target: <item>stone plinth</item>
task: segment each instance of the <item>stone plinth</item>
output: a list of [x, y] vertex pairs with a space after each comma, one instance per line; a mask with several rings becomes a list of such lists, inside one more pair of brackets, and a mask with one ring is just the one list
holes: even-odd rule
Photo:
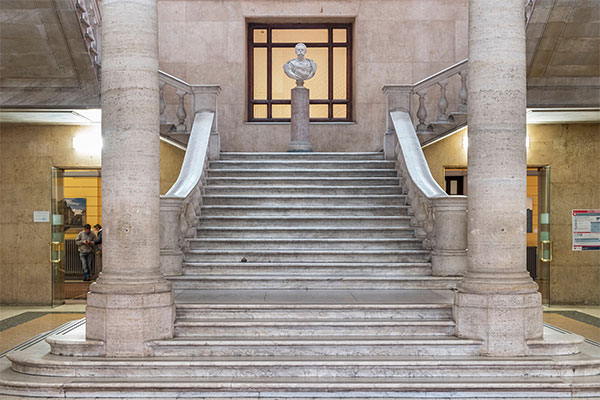
[[297, 86], [291, 90], [291, 141], [287, 151], [292, 152], [309, 152], [313, 151], [310, 141], [309, 111], [309, 89], [302, 86]]
[[434, 242], [432, 256], [432, 272], [434, 276], [461, 276], [465, 274], [467, 266], [467, 196], [450, 196], [450, 197], [433, 198], [434, 215], [435, 221]]

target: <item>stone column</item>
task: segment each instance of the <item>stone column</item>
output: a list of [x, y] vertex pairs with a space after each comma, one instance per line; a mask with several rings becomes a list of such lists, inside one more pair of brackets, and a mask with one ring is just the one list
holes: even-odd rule
[[159, 101], [157, 43], [157, 0], [103, 0], [102, 121], [103, 144], [102, 159], [102, 210], [104, 226], [103, 245], [103, 271], [97, 282], [91, 286], [86, 314], [87, 320], [87, 338], [104, 341], [104, 354], [109, 357], [145, 356], [150, 354], [145, 341], [172, 337], [174, 316], [173, 296], [171, 286], [163, 277], [159, 268]]
[[301, 85], [294, 87], [291, 91], [291, 141], [288, 148], [288, 152], [312, 152], [313, 150], [310, 141], [309, 110], [309, 89]]
[[454, 311], [458, 336], [483, 339], [482, 354], [494, 356], [518, 356], [528, 354], [527, 339], [542, 337], [542, 319], [541, 296], [526, 270], [526, 78], [524, 0], [469, 0], [469, 62], [468, 125], [469, 129], [468, 164], [468, 249], [467, 272], [463, 281], [459, 284], [455, 300]]

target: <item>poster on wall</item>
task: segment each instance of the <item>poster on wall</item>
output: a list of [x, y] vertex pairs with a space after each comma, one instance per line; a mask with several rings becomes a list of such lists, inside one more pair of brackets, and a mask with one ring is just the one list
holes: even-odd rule
[[572, 250], [577, 251], [600, 250], [600, 209], [579, 209], [575, 210], [572, 210]]
[[86, 198], [64, 198], [65, 205], [64, 210], [64, 223], [65, 229], [72, 228], [82, 228], [86, 223]]

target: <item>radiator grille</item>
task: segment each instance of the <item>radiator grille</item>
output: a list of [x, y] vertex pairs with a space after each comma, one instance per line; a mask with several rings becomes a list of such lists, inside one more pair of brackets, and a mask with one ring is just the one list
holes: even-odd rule
[[[83, 271], [76, 244], [74, 239], [65, 239], [65, 261], [64, 265], [65, 269], [65, 278], [83, 278]], [[95, 257], [93, 256], [91, 266], [91, 274], [92, 276], [96, 275]]]

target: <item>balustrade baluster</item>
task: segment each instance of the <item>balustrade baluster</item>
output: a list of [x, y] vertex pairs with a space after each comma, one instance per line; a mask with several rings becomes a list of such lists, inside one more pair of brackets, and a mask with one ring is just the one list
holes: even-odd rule
[[425, 104], [425, 95], [427, 94], [426, 90], [421, 92], [416, 92], [419, 97], [419, 107], [417, 113], [417, 118], [419, 119], [419, 123], [416, 128], [417, 133], [428, 132], [427, 124], [426, 126], [425, 121], [427, 117], [427, 112]]
[[440, 98], [438, 102], [438, 106], [440, 113], [438, 116], [438, 122], [447, 122], [449, 117], [445, 114], [448, 106], [448, 102], [446, 96], [446, 87], [448, 83], [448, 80], [443, 80], [437, 83], [440, 87]]
[[167, 83], [160, 83], [159, 86], [159, 97], [160, 101], [159, 106], [160, 118], [160, 122], [161, 124], [165, 124], [167, 123], [166, 114], [165, 116], [166, 103], [164, 95], [164, 91], [166, 84]]
[[179, 99], [179, 103], [177, 111], [176, 116], [178, 120], [178, 124], [175, 129], [178, 132], [187, 132], [187, 127], [185, 121], [187, 114], [185, 110], [184, 98], [187, 93], [178, 89], [176, 93]]
[[459, 75], [461, 80], [461, 87], [459, 92], [459, 96], [460, 104], [458, 108], [458, 111], [462, 113], [466, 113], [467, 111], [467, 84], [466, 86], [467, 78], [467, 71], [465, 70], [460, 72], [459, 71]]

